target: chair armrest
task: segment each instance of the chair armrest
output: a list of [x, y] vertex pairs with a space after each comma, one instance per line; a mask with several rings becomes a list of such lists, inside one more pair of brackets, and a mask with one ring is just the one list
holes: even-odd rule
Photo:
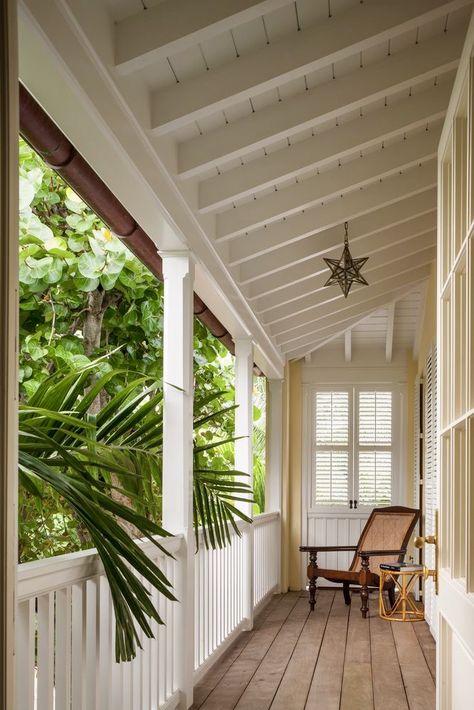
[[348, 550], [354, 552], [358, 549], [356, 545], [347, 546], [349, 545], [341, 545], [335, 546], [323, 547], [319, 545], [308, 545], [300, 547], [300, 552], [342, 552]]
[[357, 553], [361, 557], [383, 556], [392, 555], [400, 555], [406, 553], [406, 549], [400, 549], [396, 550], [362, 550]]

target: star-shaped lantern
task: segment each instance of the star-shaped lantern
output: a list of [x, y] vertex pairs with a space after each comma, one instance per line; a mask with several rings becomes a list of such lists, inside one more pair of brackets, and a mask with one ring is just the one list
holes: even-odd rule
[[364, 285], [369, 285], [366, 279], [361, 275], [360, 271], [367, 261], [369, 257], [354, 259], [351, 254], [348, 241], [348, 224], [346, 221], [344, 225], [345, 230], [344, 245], [343, 251], [340, 259], [334, 259], [324, 258], [324, 260], [332, 272], [325, 286], [338, 283], [346, 299], [354, 282]]

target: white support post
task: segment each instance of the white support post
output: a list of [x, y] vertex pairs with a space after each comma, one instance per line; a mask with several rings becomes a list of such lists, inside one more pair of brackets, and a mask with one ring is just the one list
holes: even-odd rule
[[18, 432], [18, 218], [18, 120], [17, 4], [14, 0], [7, 0], [0, 4], [0, 254], [0, 385], [1, 389], [0, 414], [0, 708], [15, 708], [15, 641], [17, 546]]
[[267, 436], [266, 449], [267, 453], [266, 468], [265, 512], [280, 512], [280, 523], [278, 547], [279, 551], [278, 558], [279, 567], [278, 572], [279, 585], [281, 590], [281, 546], [282, 542], [281, 535], [282, 487], [282, 458], [283, 452], [282, 448], [283, 436], [283, 380], [267, 380]]
[[170, 533], [184, 535], [184, 543], [179, 556], [179, 565], [175, 593], [179, 601], [176, 605], [176, 641], [174, 648], [175, 685], [181, 692], [180, 709], [185, 710], [193, 705], [194, 645], [194, 577], [193, 490], [193, 299], [194, 266], [189, 252], [163, 252], [164, 297], [163, 375], [164, 387], [163, 490], [163, 525]]
[[[235, 386], [237, 407], [235, 417], [235, 435], [240, 438], [235, 443], [235, 468], [250, 475], [249, 483], [253, 485], [253, 403], [252, 399], [253, 385], [253, 346], [250, 338], [235, 339]], [[249, 631], [253, 626], [253, 593], [254, 581], [253, 558], [253, 528], [250, 524], [244, 531], [244, 558], [242, 574], [244, 609], [244, 617], [246, 621], [246, 627]], [[248, 516], [252, 518], [252, 503], [240, 503], [241, 510]]]

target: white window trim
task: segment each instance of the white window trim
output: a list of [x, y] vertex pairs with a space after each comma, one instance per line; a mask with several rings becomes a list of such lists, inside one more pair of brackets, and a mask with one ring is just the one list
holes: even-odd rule
[[[366, 516], [374, 506], [361, 506], [356, 509], [350, 509], [349, 505], [314, 505], [313, 500], [315, 445], [315, 413], [314, 400], [316, 392], [327, 391], [348, 391], [353, 398], [361, 391], [392, 391], [392, 441], [401, 444], [392, 446], [392, 505], [403, 504], [405, 496], [405, 478], [403, 470], [403, 463], [405, 459], [405, 440], [404, 433], [406, 397], [406, 386], [392, 383], [364, 384], [317, 384], [304, 386], [303, 399], [303, 477], [302, 495], [306, 497], [302, 502], [303, 515], [332, 514], [336, 517], [341, 517], [342, 512], [350, 516]], [[355, 437], [355, 428], [352, 421], [355, 409], [354, 400], [349, 411], [349, 427]], [[355, 452], [355, 440], [349, 444], [349, 450]]]

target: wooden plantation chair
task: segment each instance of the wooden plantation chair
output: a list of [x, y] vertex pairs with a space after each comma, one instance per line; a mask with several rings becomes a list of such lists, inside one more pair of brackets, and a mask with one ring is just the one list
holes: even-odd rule
[[[315, 610], [316, 580], [322, 578], [334, 583], [342, 583], [345, 605], [351, 605], [350, 585], [360, 585], [361, 605], [362, 618], [367, 618], [369, 587], [379, 587], [379, 564], [384, 563], [402, 562], [406, 552], [406, 547], [420, 515], [419, 510], [396, 506], [373, 509], [361, 534], [357, 546], [300, 546], [300, 551], [309, 553], [309, 564], [307, 568], [307, 574], [309, 581], [309, 602], [311, 611]], [[349, 570], [321, 569], [317, 563], [317, 552], [333, 552], [336, 551], [355, 551]], [[384, 589], [388, 592], [391, 605], [393, 606], [395, 599], [394, 583], [389, 583]], [[377, 557], [370, 571], [370, 557]]]

